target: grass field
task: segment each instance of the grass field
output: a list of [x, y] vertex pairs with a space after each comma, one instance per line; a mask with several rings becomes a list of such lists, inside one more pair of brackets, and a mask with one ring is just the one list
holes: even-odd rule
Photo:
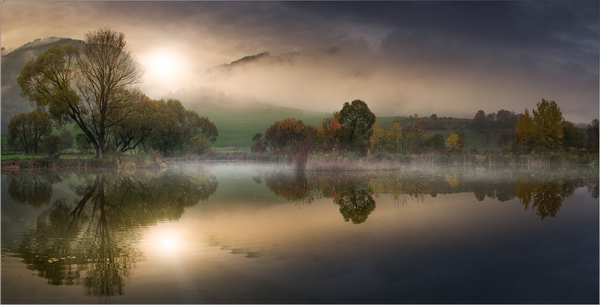
[[274, 106], [264, 104], [249, 108], [211, 109], [190, 107], [190, 109], [196, 111], [199, 115], [208, 117], [208, 119], [216, 125], [219, 133], [217, 140], [213, 146], [216, 149], [228, 149], [249, 150], [252, 145], [252, 137], [257, 133], [264, 133], [269, 126], [276, 122], [289, 118], [293, 118], [301, 120], [307, 125], [317, 126], [322, 119], [332, 115], [327, 113], [307, 111], [297, 109]]

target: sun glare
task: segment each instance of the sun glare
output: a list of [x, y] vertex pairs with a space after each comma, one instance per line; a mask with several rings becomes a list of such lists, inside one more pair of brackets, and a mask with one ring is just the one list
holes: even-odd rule
[[176, 251], [179, 247], [179, 243], [175, 238], [166, 236], [161, 239], [160, 244], [161, 250], [169, 252], [173, 252]]
[[159, 76], [167, 76], [172, 74], [176, 68], [176, 63], [173, 57], [169, 55], [165, 54], [161, 54], [154, 57], [151, 64], [151, 68], [152, 74]]
[[181, 87], [186, 78], [184, 60], [177, 51], [168, 49], [159, 49], [141, 55], [139, 59], [141, 64], [144, 68], [144, 74], [145, 92], [150, 96], [156, 98], [168, 93], [170, 91], [174, 91]]

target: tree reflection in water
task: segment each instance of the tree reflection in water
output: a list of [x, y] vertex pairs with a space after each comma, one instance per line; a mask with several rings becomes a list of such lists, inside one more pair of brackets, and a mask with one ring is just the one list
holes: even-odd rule
[[334, 203], [340, 206], [339, 210], [346, 222], [350, 220], [355, 224], [359, 224], [365, 222], [371, 212], [375, 209], [376, 205], [375, 201], [371, 196], [374, 192], [371, 186], [366, 183], [360, 183], [356, 181], [349, 181], [345, 180], [337, 185], [337, 191], [334, 197]]
[[[53, 192], [52, 184], [57, 183], [62, 181], [62, 177], [57, 173], [50, 173], [48, 172], [41, 174], [34, 172], [19, 172], [17, 173], [11, 173], [7, 175], [8, 186], [7, 191], [12, 200], [21, 204], [27, 204], [35, 207], [39, 207], [50, 203]], [[64, 175], [67, 173], [60, 173]]]
[[[315, 199], [307, 193], [308, 189], [306, 173], [302, 172], [273, 172], [275, 173], [270, 173], [265, 177], [265, 181], [268, 188], [278, 196], [293, 202], [296, 201], [302, 201], [311, 202]], [[254, 181], [258, 181], [259, 177], [253, 177]]]
[[38, 217], [35, 227], [27, 233], [19, 247], [19, 253], [30, 270], [37, 270], [38, 276], [48, 279], [48, 283], [54, 285], [70, 285], [77, 284], [85, 287], [87, 296], [108, 297], [123, 294], [124, 278], [129, 277], [137, 262], [143, 259], [143, 255], [137, 248], [141, 227], [152, 225], [162, 220], [177, 220], [182, 216], [184, 209], [195, 205], [200, 201], [208, 199], [216, 191], [218, 184], [215, 177], [207, 174], [191, 174], [169, 171], [161, 173], [145, 172], [127, 174], [120, 172], [89, 174], [83, 176], [84, 183], [76, 187], [76, 194], [81, 197], [72, 205], [67, 204], [62, 198], [55, 201], [49, 210]]
[[333, 198], [333, 203], [339, 206], [340, 211], [345, 221], [351, 221], [356, 224], [364, 222], [375, 208], [375, 200], [370, 196], [374, 194], [369, 177], [341, 175], [336, 174], [312, 176], [310, 185], [305, 172], [291, 172], [269, 172], [264, 175], [264, 179], [268, 188], [277, 195], [290, 201], [297, 202], [312, 203], [315, 199], [328, 198]]
[[[531, 209], [535, 209], [537, 214], [542, 220], [547, 217], [555, 217], [566, 197], [573, 195], [576, 189], [588, 185], [588, 182], [585, 178], [581, 178], [565, 179], [561, 180], [557, 178], [551, 177], [537, 180], [529, 179], [525, 179], [517, 180], [515, 187], [516, 195], [527, 211], [531, 204]], [[594, 193], [590, 191], [590, 195], [595, 199]], [[588, 190], [591, 188], [588, 186]]]
[[473, 192], [478, 201], [482, 201], [487, 197], [503, 202], [518, 199], [528, 210], [530, 206], [541, 219], [555, 216], [562, 205], [565, 198], [573, 194], [577, 188], [586, 187], [593, 198], [598, 198], [598, 175], [596, 169], [579, 169], [571, 171], [560, 171], [512, 172], [488, 180], [479, 178], [475, 175], [470, 176], [460, 172], [440, 175], [417, 172], [369, 173], [309, 173], [288, 171], [263, 173], [262, 178], [258, 176], [252, 178], [258, 183], [264, 178], [269, 189], [277, 195], [293, 202], [312, 203], [315, 199], [332, 198], [334, 203], [339, 206], [345, 221], [351, 221], [356, 224], [365, 222], [369, 214], [375, 209], [376, 203], [372, 196], [376, 198], [383, 194], [392, 194], [396, 202], [406, 203], [408, 199], [420, 201], [424, 201], [427, 194], [435, 195], [462, 192]]

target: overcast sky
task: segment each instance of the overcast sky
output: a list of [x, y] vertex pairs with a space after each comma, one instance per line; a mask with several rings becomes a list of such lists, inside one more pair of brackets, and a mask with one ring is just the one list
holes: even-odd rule
[[[7, 1], [1, 5], [1, 46], [13, 49], [35, 39], [53, 36], [83, 39], [86, 33], [106, 26], [125, 34], [129, 50], [146, 71], [144, 82], [139, 88], [155, 99], [185, 87], [188, 92], [200, 88], [222, 91], [225, 95], [242, 96], [278, 105], [329, 112], [339, 110], [344, 102], [362, 98], [378, 116], [405, 115], [471, 117], [480, 109], [488, 113], [504, 109], [522, 113], [525, 107], [531, 109], [543, 98], [556, 101], [567, 120], [586, 123], [598, 117], [599, 89], [599, 5], [597, 1], [427, 2], [110, 2], [37, 2]], [[215, 66], [266, 51], [273, 57], [288, 59], [266, 61], [217, 76], [205, 72]], [[301, 52], [295, 56], [289, 57], [288, 52]]]

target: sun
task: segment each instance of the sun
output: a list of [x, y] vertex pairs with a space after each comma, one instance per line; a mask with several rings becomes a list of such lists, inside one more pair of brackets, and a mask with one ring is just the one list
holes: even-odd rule
[[150, 66], [150, 70], [149, 72], [155, 76], [171, 76], [177, 69], [178, 64], [173, 56], [168, 54], [159, 54], [154, 56], [151, 60]]
[[158, 49], [143, 54], [139, 59], [140, 64], [143, 66], [144, 70], [143, 82], [145, 83], [145, 89], [150, 96], [158, 97], [178, 89], [186, 79], [186, 65], [183, 65], [185, 61], [177, 50], [163, 49]]
[[140, 62], [145, 69], [144, 76], [146, 80], [151, 82], [166, 83], [172, 82], [177, 79], [179, 79], [184, 71], [183, 59], [179, 53], [175, 51], [165, 49], [163, 50], [156, 50], [145, 54], [140, 58]]
[[168, 252], [175, 252], [179, 247], [179, 242], [176, 238], [167, 236], [164, 236], [160, 241], [159, 245], [160, 245], [161, 250]]

